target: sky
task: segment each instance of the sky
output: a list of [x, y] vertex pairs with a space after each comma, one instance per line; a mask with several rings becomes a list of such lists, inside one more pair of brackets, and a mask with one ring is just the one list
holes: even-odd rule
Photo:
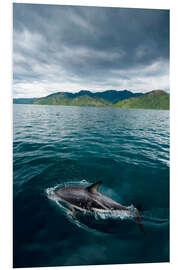
[[81, 90], [89, 90], [93, 92], [109, 90], [109, 89], [120, 90], [126, 89], [135, 92], [146, 92], [157, 89], [169, 91], [169, 11], [167, 10], [93, 7], [50, 5], [13, 3], [13, 97], [19, 98], [36, 97], [46, 96], [52, 93], [61, 91], [72, 92], [77, 92]]

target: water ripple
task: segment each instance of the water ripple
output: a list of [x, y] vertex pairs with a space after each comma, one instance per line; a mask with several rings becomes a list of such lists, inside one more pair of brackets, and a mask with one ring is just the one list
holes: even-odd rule
[[[74, 261], [79, 265], [85, 262], [86, 264], [115, 263], [151, 262], [168, 261], [169, 253], [169, 111], [134, 110], [103, 108], [25, 105], [14, 105], [13, 134], [13, 195], [14, 201], [13, 208], [14, 234], [14, 259], [16, 267], [70, 265]], [[120, 223], [120, 219], [103, 217], [96, 217], [94, 226], [91, 231], [88, 226], [89, 217], [84, 216], [80, 222], [73, 219], [69, 212], [64, 215], [61, 206], [55, 204], [49, 200], [44, 192], [49, 188], [70, 183], [84, 185], [99, 181], [103, 181], [100, 192], [125, 205], [142, 206], [143, 221], [147, 231], [146, 237], [142, 236], [136, 226], [125, 219]]]

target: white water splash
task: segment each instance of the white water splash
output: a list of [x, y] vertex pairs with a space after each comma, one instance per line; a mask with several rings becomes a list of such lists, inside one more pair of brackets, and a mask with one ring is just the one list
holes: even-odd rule
[[[57, 185], [57, 186], [49, 188], [46, 189], [46, 191], [47, 197], [51, 200], [55, 201], [55, 202], [58, 206], [63, 214], [67, 217], [70, 222], [81, 228], [85, 230], [94, 232], [99, 233], [94, 229], [90, 228], [84, 224], [79, 221], [74, 214], [73, 211], [68, 208], [68, 204], [63, 205], [63, 201], [56, 195], [54, 191], [59, 188], [66, 186], [64, 185]], [[87, 180], [86, 182], [84, 181], [83, 183], [87, 183]], [[85, 214], [85, 210], [84, 213], [82, 214]], [[75, 183], [73, 182], [72, 182], [73, 184]], [[68, 183], [69, 185], [69, 182]]]

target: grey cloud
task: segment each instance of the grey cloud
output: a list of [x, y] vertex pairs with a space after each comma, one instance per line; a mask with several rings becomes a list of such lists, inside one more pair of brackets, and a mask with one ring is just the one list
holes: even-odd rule
[[[13, 13], [13, 22], [14, 82], [14, 89], [17, 89], [19, 81], [27, 81], [29, 85], [34, 85], [34, 81], [38, 80], [42, 87], [43, 81], [49, 82], [48, 86], [54, 83], [59, 84], [59, 88], [66, 86], [69, 81], [69, 87], [73, 87], [72, 91], [83, 86], [87, 88], [92, 85], [91, 90], [101, 86], [105, 88], [109, 86], [115, 87], [119, 89], [123, 87], [128, 88], [132, 85], [127, 82], [132, 79], [145, 78], [160, 77], [167, 76], [168, 72], [169, 52], [169, 10], [154, 10], [134, 9], [67, 6], [42, 5], [32, 4], [14, 4]], [[27, 89], [25, 95], [29, 95]], [[168, 89], [168, 80], [166, 86]], [[146, 81], [144, 87], [148, 84]], [[152, 80], [151, 78], [149, 88]]]

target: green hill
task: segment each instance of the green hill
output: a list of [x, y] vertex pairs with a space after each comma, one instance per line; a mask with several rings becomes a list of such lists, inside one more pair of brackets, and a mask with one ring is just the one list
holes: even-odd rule
[[155, 90], [144, 94], [138, 93], [133, 94], [132, 92], [126, 90], [122, 91], [108, 90], [109, 91], [99, 92], [81, 91], [77, 93], [63, 92], [59, 92], [49, 95], [45, 97], [30, 99], [14, 99], [13, 102], [19, 104], [29, 104], [50, 105], [54, 105], [75, 106], [84, 106], [107, 107], [126, 108], [149, 109], [154, 109], [169, 110], [169, 94], [161, 90]]
[[128, 108], [147, 109], [152, 109], [169, 110], [169, 94], [161, 90], [156, 90], [149, 92], [138, 97], [135, 97], [127, 99], [120, 101], [113, 105], [112, 105], [113, 107], [122, 108]]
[[104, 107], [106, 106], [110, 106], [112, 103], [102, 98], [96, 98], [86, 95], [76, 97], [72, 97], [69, 95], [65, 93], [59, 93], [35, 100], [34, 104], [47, 105], [56, 105], [75, 106], [100, 106]]
[[88, 96], [80, 96], [82, 97], [77, 97], [73, 99], [72, 98], [71, 105], [74, 106], [101, 106], [105, 107], [106, 106], [110, 106], [111, 104], [110, 102], [102, 98], [95, 98]]
[[62, 94], [57, 95], [57, 94], [50, 95], [45, 97], [39, 98], [35, 100], [34, 104], [45, 105], [71, 105], [70, 102], [71, 101], [67, 96], [67, 95], [62, 93]]

